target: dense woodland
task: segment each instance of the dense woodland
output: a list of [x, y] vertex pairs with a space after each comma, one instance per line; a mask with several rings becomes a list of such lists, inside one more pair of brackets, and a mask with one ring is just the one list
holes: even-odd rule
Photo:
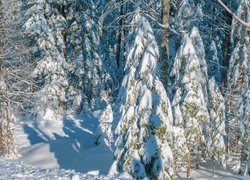
[[232, 161], [237, 164], [237, 174], [250, 176], [250, 32], [250, 0], [83, 0], [0, 0], [0, 155], [6, 157], [15, 156], [17, 152], [16, 139], [13, 132], [17, 119], [30, 118], [42, 129], [46, 123], [59, 123], [65, 116], [91, 112], [98, 109], [105, 109], [100, 120], [100, 128], [96, 135], [96, 144], [103, 142], [109, 145], [114, 153], [113, 173], [126, 172], [136, 179], [148, 178], [153, 179], [172, 179], [183, 168], [190, 177], [190, 169], [198, 168], [202, 161], [211, 161], [213, 165], [218, 164], [225, 167]]

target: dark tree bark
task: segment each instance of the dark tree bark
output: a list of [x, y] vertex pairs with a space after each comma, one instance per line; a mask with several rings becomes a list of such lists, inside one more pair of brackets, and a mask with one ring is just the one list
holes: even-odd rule
[[3, 56], [4, 58], [3, 51], [3, 33], [4, 35], [3, 26], [3, 21], [2, 23], [3, 18], [2, 5], [2, 0], [0, 0], [0, 73], [2, 72], [3, 64]]
[[[167, 88], [168, 86], [169, 68], [169, 31], [168, 29], [164, 29], [162, 37], [162, 46], [163, 52], [162, 56], [163, 62], [163, 73], [162, 77], [163, 83], [166, 89], [169, 89]], [[165, 24], [169, 24], [170, 22], [170, 0], [163, 0], [162, 3], [162, 23]]]

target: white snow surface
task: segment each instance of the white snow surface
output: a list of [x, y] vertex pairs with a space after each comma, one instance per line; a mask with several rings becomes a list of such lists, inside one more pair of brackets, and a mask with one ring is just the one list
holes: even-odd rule
[[[113, 153], [108, 145], [104, 143], [97, 145], [96, 142], [96, 137], [95, 133], [99, 126], [99, 116], [104, 113], [100, 110], [89, 114], [83, 114], [77, 118], [72, 116], [63, 119], [61, 123], [51, 123], [50, 126], [44, 126], [41, 128], [36, 123], [32, 123], [32, 121], [26, 120], [22, 123], [19, 123], [15, 130], [15, 136], [16, 136], [19, 148], [18, 155], [18, 160], [22, 161], [23, 163], [36, 168], [53, 169], [66, 169], [97, 176], [98, 175], [107, 175], [114, 159]], [[56, 174], [54, 171], [48, 170], [50, 172]], [[21, 174], [26, 172], [22, 170]]]
[[0, 179], [6, 179], [10, 180], [15, 179], [30, 179], [28, 180], [37, 179], [47, 179], [54, 180], [59, 179], [64, 180], [73, 179], [71, 180], [88, 179], [111, 179], [111, 178], [103, 176], [99, 176], [87, 174], [78, 173], [73, 170], [55, 169], [45, 169], [37, 168], [25, 165], [24, 163], [20, 161], [2, 158], [0, 158]]
[[212, 176], [212, 166], [210, 162], [205, 162], [204, 164], [203, 162], [199, 169], [191, 169], [191, 176], [188, 178], [186, 178], [186, 172], [183, 171], [178, 173], [178, 174], [175, 179], [178, 180], [190, 179], [206, 180], [211, 180], [209, 179], [218, 180], [249, 180], [249, 176], [239, 176], [232, 170], [230, 166], [225, 169], [227, 170], [224, 170], [221, 166], [217, 165], [216, 164], [215, 176]]
[[[77, 180], [80, 179], [132, 179], [132, 176], [125, 172], [117, 174], [112, 173], [114, 167], [112, 167], [113, 161], [113, 153], [108, 145], [101, 143], [98, 145], [95, 144], [96, 138], [94, 133], [98, 127], [98, 118], [104, 113], [103, 109], [89, 114], [83, 114], [79, 117], [69, 117], [64, 119], [60, 126], [57, 124], [52, 125], [47, 129], [39, 129], [35, 124], [28, 120], [23, 120], [15, 129], [15, 134], [19, 147], [19, 155], [17, 159], [12, 159], [0, 158], [0, 179], [67, 179]], [[226, 171], [216, 166], [216, 175], [213, 177], [210, 163], [204, 163], [199, 170], [192, 169], [190, 179], [217, 179], [234, 180], [232, 179], [245, 180], [250, 177], [236, 176], [229, 166]], [[179, 172], [175, 178], [178, 179], [186, 179], [186, 172]], [[148, 152], [145, 152], [145, 159], [149, 152], [150, 153], [150, 149]], [[51, 133], [51, 137], [47, 136]], [[158, 124], [156, 121], [156, 127]]]

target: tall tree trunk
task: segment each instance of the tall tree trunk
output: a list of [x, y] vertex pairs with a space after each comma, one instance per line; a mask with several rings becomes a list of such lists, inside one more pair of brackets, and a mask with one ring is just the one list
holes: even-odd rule
[[188, 157], [187, 166], [187, 178], [190, 177], [190, 171], [191, 167], [190, 156]]
[[2, 23], [3, 19], [2, 4], [2, 0], [0, 0], [0, 73], [2, 73], [3, 63], [3, 59], [4, 55], [3, 50], [3, 36], [4, 32], [3, 27], [3, 21]]
[[191, 159], [190, 146], [188, 149], [189, 153], [188, 154], [187, 167], [187, 178], [189, 178], [191, 174], [190, 172], [191, 168], [191, 162], [190, 157]]
[[213, 168], [212, 176], [215, 176], [215, 160], [213, 156], [212, 160], [212, 164]]
[[[170, 30], [166, 29], [163, 31], [162, 42], [162, 48], [163, 52], [162, 56], [163, 62], [163, 73], [162, 77], [163, 83], [166, 89], [168, 89], [168, 85], [169, 69], [169, 31]], [[170, 18], [170, 0], [163, 0], [162, 3], [162, 23], [164, 24], [168, 24], [169, 26]]]
[[122, 45], [123, 29], [123, 24], [124, 24], [123, 20], [124, 10], [124, 6], [123, 1], [121, 1], [120, 12], [119, 28], [118, 37], [118, 42], [117, 46], [116, 59], [117, 67], [119, 70], [121, 63], [122, 49]]
[[[66, 53], [66, 48], [67, 34], [67, 27], [66, 27], [62, 30], [62, 34], [64, 43], [63, 55], [64, 53], [64, 58], [66, 58], [67, 52]], [[65, 20], [67, 19], [66, 8], [66, 6], [64, 5], [62, 5], [61, 10], [62, 12], [61, 13]]]

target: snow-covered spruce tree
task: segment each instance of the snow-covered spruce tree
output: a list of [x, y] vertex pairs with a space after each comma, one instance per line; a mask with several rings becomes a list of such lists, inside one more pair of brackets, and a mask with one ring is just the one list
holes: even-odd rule
[[[69, 8], [69, 13], [67, 21], [69, 22], [68, 38], [69, 42], [69, 53], [71, 57], [70, 60], [74, 62], [74, 67], [72, 68], [73, 74], [72, 72], [73, 85], [77, 91], [78, 96], [82, 93], [82, 106], [81, 110], [87, 111], [89, 109], [97, 108], [98, 105], [101, 99], [101, 92], [104, 91], [103, 79], [105, 74], [105, 70], [100, 54], [100, 34], [101, 32], [98, 25], [98, 19], [95, 14], [97, 14], [95, 4], [91, 1], [73, 2]], [[69, 94], [75, 94], [75, 92], [70, 92], [69, 90]], [[107, 91], [110, 90], [107, 86]]]
[[[231, 40], [233, 49], [229, 64], [228, 74], [227, 81], [227, 95], [226, 100], [227, 98], [228, 112], [228, 129], [227, 131], [229, 140], [228, 144], [229, 148], [229, 152], [237, 153], [237, 157], [240, 153], [240, 144], [239, 140], [240, 136], [237, 131], [237, 126], [238, 124], [236, 116], [238, 110], [236, 104], [237, 101], [243, 92], [249, 81], [250, 67], [249, 68], [250, 58], [250, 29], [243, 25], [237, 20], [233, 19], [231, 35]], [[250, 2], [246, 0], [242, 0], [236, 12], [236, 15], [243, 20], [250, 23], [249, 13], [250, 11]]]
[[8, 94], [8, 88], [5, 82], [5, 80], [3, 74], [2, 75], [3, 68], [1, 68], [0, 71], [1, 72], [0, 77], [0, 156], [8, 157], [13, 156], [15, 156], [17, 152], [16, 151], [16, 147], [15, 140], [13, 132], [13, 129], [14, 117], [11, 111], [9, 95]]
[[202, 86], [205, 102], [208, 103], [207, 95], [207, 91], [208, 75], [208, 68], [207, 63], [205, 57], [205, 50], [202, 38], [201, 37], [198, 29], [194, 26], [191, 31], [190, 36], [189, 36], [195, 49], [197, 57], [198, 57], [200, 64], [201, 71], [202, 73], [202, 77], [200, 78], [200, 82]]
[[[33, 58], [36, 64], [35, 68], [32, 74], [33, 79], [36, 83], [34, 91], [36, 91], [37, 96], [35, 98], [36, 103], [35, 108], [35, 114], [36, 114], [39, 126], [43, 126], [50, 122], [52, 123], [56, 120], [60, 120], [62, 116], [66, 101], [65, 94], [65, 90], [68, 85], [66, 73], [65, 48], [65, 43], [63, 39], [63, 31], [65, 27], [65, 20], [53, 4], [45, 0], [36, 1], [31, 1], [27, 2], [29, 7], [25, 15], [29, 18], [28, 19], [24, 26], [26, 31], [27, 36], [33, 40]], [[43, 120], [48, 123], [43, 124]]]
[[128, 53], [125, 73], [117, 102], [118, 111], [116, 113], [116, 119], [118, 120], [118, 124], [115, 133], [116, 140], [115, 145], [115, 156], [116, 160], [114, 163], [118, 172], [127, 172], [133, 176], [133, 178], [141, 179], [147, 177], [154, 179], [170, 179], [173, 175], [173, 156], [169, 146], [168, 133], [171, 128], [172, 114], [171, 107], [165, 90], [157, 75], [158, 71], [157, 66], [157, 61], [159, 57], [159, 50], [153, 34], [152, 28], [146, 18], [141, 17], [139, 13], [134, 16], [132, 24], [137, 24], [137, 27], [132, 35], [134, 40], [131, 45]]
[[206, 134], [207, 148], [208, 157], [210, 158], [213, 164], [213, 176], [215, 173], [215, 163], [219, 163], [224, 167], [226, 167], [226, 156], [225, 158], [226, 151], [225, 147], [224, 136], [226, 135], [225, 130], [225, 107], [224, 98], [221, 93], [219, 88], [214, 77], [213, 77], [209, 80], [208, 87], [208, 91], [209, 105], [208, 107], [210, 116], [210, 120], [207, 129], [208, 127], [208, 134]]
[[238, 100], [237, 105], [237, 109], [238, 109], [236, 117], [236, 121], [239, 122], [239, 130], [241, 138], [242, 147], [241, 148], [241, 152], [240, 165], [239, 174], [242, 175], [246, 175], [250, 176], [250, 169], [249, 165], [250, 161], [250, 88], [250, 84], [248, 80], [248, 84], [245, 88], [245, 90], [242, 95]]
[[190, 176], [190, 160], [195, 161], [197, 168], [202, 157], [201, 156], [204, 152], [205, 144], [204, 140], [205, 140], [203, 132], [203, 126], [209, 119], [206, 101], [204, 97], [203, 88], [202, 86], [204, 81], [199, 58], [198, 57], [194, 46], [188, 35], [185, 34], [181, 43], [181, 47], [179, 49], [175, 59], [174, 65], [172, 70], [171, 75], [174, 80], [174, 97], [172, 103], [174, 111], [174, 124], [175, 126], [184, 128], [184, 132], [186, 137], [187, 145], [189, 151], [187, 168], [188, 168], [187, 176]]

